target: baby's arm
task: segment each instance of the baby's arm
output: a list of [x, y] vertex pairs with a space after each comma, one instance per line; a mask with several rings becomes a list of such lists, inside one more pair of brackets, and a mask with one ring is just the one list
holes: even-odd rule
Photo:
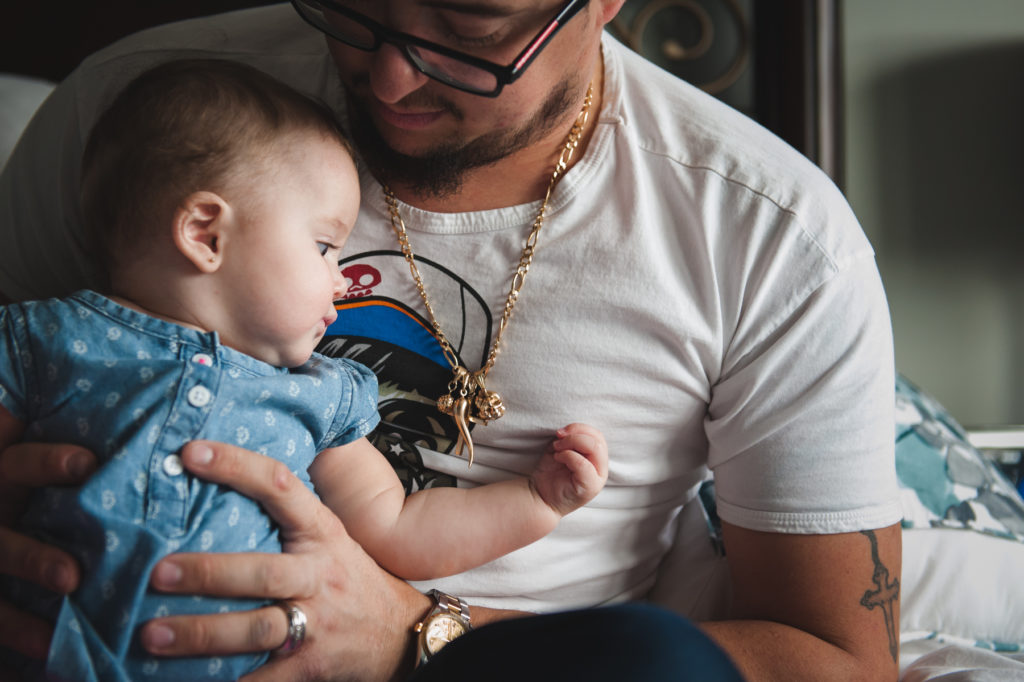
[[419, 491], [407, 497], [391, 465], [365, 438], [320, 453], [309, 470], [317, 492], [344, 523], [349, 533], [387, 570], [408, 580], [424, 580], [450, 575], [478, 566], [540, 539], [555, 527], [562, 516], [591, 500], [603, 486], [607, 476], [607, 448], [600, 432], [576, 423], [560, 430], [530, 478], [519, 478], [472, 488], [442, 487]]

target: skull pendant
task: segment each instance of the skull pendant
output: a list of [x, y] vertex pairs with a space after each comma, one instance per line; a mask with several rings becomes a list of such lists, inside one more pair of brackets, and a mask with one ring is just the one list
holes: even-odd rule
[[492, 420], [500, 418], [505, 413], [505, 407], [500, 397], [496, 392], [485, 389], [481, 389], [476, 394], [474, 398], [474, 407], [473, 420], [485, 424]]

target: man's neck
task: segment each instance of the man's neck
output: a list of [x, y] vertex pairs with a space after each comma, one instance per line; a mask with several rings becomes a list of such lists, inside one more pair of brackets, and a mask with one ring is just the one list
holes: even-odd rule
[[[400, 200], [423, 210], [448, 213], [478, 211], [512, 206], [536, 201], [544, 197], [556, 163], [564, 148], [569, 131], [576, 120], [583, 105], [582, 93], [576, 106], [566, 117], [564, 125], [559, 125], [548, 135], [526, 148], [517, 151], [495, 163], [467, 172], [459, 189], [454, 193], [442, 197], [421, 195], [414, 186], [396, 183], [391, 188]], [[603, 58], [598, 58], [591, 81], [593, 92], [589, 114], [583, 134], [569, 164], [574, 166], [584, 155], [595, 128], [601, 106], [603, 87]], [[510, 183], [510, 178], [521, 179]]]

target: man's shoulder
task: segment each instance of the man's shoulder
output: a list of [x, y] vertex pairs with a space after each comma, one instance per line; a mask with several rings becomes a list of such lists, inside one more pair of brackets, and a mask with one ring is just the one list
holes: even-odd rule
[[802, 186], [813, 180], [827, 180], [827, 176], [803, 155], [748, 115], [663, 69], [620, 44], [613, 45], [618, 71], [618, 115], [641, 148], [689, 167], [710, 170], [743, 185], [750, 185], [757, 191], [769, 190], [772, 183], [792, 179]]
[[634, 153], [659, 167], [658, 177], [674, 179], [694, 187], [705, 187], [712, 182], [717, 190], [700, 195], [731, 206], [750, 199], [772, 210], [759, 215], [775, 214], [779, 220], [795, 220], [827, 253], [835, 254], [849, 247], [860, 253], [864, 247], [863, 236], [845, 199], [828, 175], [792, 146], [742, 112], [669, 73], [620, 44], [612, 44], [612, 68], [619, 71], [613, 77], [615, 101], [611, 103], [612, 114]]

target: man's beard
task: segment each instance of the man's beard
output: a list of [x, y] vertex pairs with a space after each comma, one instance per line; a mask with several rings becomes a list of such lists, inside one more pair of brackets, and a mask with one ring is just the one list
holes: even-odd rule
[[[442, 140], [434, 147], [418, 155], [405, 154], [391, 148], [376, 127], [358, 97], [352, 96], [352, 88], [346, 88], [349, 105], [349, 122], [353, 139], [364, 160], [377, 179], [384, 184], [410, 186], [420, 196], [432, 198], [444, 198], [459, 192], [467, 172], [496, 162], [519, 150], [528, 146], [549, 133], [573, 104], [574, 85], [567, 78], [556, 85], [537, 112], [523, 125], [514, 129], [493, 131], [468, 142], [457, 140]], [[442, 109], [457, 120], [463, 120], [465, 114], [449, 101], [439, 98], [431, 98], [429, 103], [417, 98], [415, 104], [431, 106]], [[361, 82], [360, 92], [369, 91], [367, 83]]]

